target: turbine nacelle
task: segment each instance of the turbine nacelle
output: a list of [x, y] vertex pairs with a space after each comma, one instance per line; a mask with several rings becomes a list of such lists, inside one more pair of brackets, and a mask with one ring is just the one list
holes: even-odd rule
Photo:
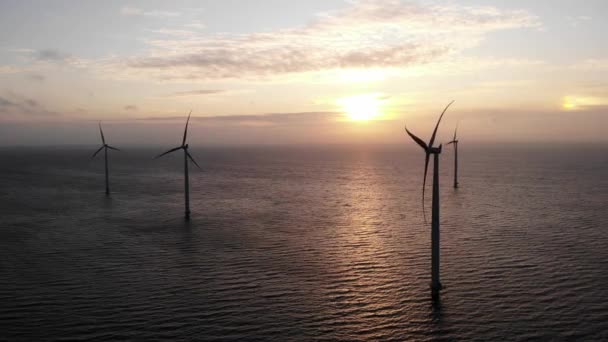
[[457, 139], [457, 135], [458, 123], [457, 123], [454, 133], [454, 135], [452, 141], [448, 142], [447, 145], [454, 144], [456, 144], [460, 141]]
[[188, 159], [200, 169], [201, 169], [197, 162], [193, 158], [188, 151], [189, 145], [190, 144], [186, 143], [188, 126], [191, 113], [191, 111], [190, 110], [184, 131], [182, 143], [180, 146], [176, 147], [165, 152], [159, 155], [154, 158], [155, 159], [159, 158], [165, 155], [179, 150], [182, 149], [184, 150], [186, 154], [186, 158]]
[[430, 154], [440, 154], [442, 151], [442, 145], [437, 146], [439, 147], [430, 147], [427, 149], [427, 153]]
[[99, 123], [99, 129], [102, 142], [102, 146], [93, 154], [91, 158], [93, 158], [101, 151], [105, 148], [106, 150], [109, 149], [119, 151], [121, 150], [117, 148], [109, 145], [106, 143], [104, 134], [102, 128], [101, 123]]

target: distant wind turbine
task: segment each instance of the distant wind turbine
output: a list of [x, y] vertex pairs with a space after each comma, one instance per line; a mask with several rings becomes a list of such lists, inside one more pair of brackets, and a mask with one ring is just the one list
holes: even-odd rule
[[454, 146], [454, 158], [455, 156], [454, 163], [454, 181], [453, 186], [454, 188], [458, 188], [458, 142], [457, 135], [458, 123], [455, 129], [453, 140], [447, 143], [447, 145], [453, 144]]
[[108, 160], [108, 149], [117, 150], [115, 151], [120, 151], [119, 149], [111, 146], [107, 144], [106, 143], [104, 135], [102, 128], [101, 123], [99, 123], [99, 129], [101, 137], [102, 142], [102, 146], [93, 154], [91, 158], [94, 158], [103, 148], [104, 150], [105, 168], [105, 177], [106, 195], [110, 195], [109, 185], [109, 181]]
[[155, 157], [157, 159], [165, 155], [181, 149], [183, 149], [184, 153], [184, 173], [185, 195], [185, 214], [186, 220], [190, 220], [190, 210], [189, 187], [188, 159], [196, 165], [200, 170], [200, 167], [193, 158], [188, 151], [189, 144], [186, 144], [188, 127], [190, 117], [192, 111], [189, 112], [184, 132], [181, 146], [176, 147], [165, 152]]
[[434, 296], [438, 295], [439, 291], [442, 287], [440, 280], [440, 245], [439, 212], [439, 155], [443, 149], [441, 144], [437, 147], [433, 147], [439, 125], [443, 116], [454, 100], [445, 107], [438, 120], [428, 145], [424, 141], [413, 134], [405, 127], [407, 133], [418, 145], [422, 147], [426, 155], [422, 194], [422, 205], [424, 214], [424, 198], [427, 174], [430, 155], [433, 154], [434, 158], [433, 182], [432, 205], [432, 237], [432, 275], [431, 288]]

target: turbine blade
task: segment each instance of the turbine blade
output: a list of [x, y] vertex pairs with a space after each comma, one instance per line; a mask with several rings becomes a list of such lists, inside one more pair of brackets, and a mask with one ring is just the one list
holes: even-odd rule
[[107, 145], [107, 148], [118, 151], [122, 151], [120, 149]]
[[459, 122], [458, 120], [454, 133], [453, 141], [456, 141], [457, 133]]
[[405, 129], [408, 135], [419, 145], [426, 151], [428, 150], [428, 147], [424, 141], [416, 136], [407, 129], [407, 127], [405, 127]]
[[91, 158], [93, 158], [106, 146], [104, 145], [102, 146], [93, 154]]
[[192, 110], [191, 110], [188, 115], [188, 116], [185, 128], [183, 137], [182, 146], [185, 145], [187, 137], [188, 126], [191, 113], [192, 113]]
[[97, 123], [99, 124], [99, 128], [101, 137], [102, 138], [102, 142], [105, 146], [105, 139], [101, 124], [101, 122]]
[[174, 148], [167, 151], [155, 157], [154, 159], [157, 159], [167, 154], [171, 153], [180, 149], [182, 149], [182, 147], [180, 146], [175, 148]]
[[456, 141], [451, 141], [447, 143], [445, 144], [448, 145], [455, 143], [454, 142]]
[[438, 121], [436, 125], [430, 141], [429, 144], [429, 148], [432, 148], [434, 143], [437, 131], [440, 123], [443, 116], [447, 110], [454, 102], [455, 101], [451, 101], [445, 108], [441, 114]]
[[193, 162], [198, 168], [202, 170], [200, 166], [198, 164], [190, 154], [189, 152], [186, 152], [187, 157], [192, 161], [190, 162]]

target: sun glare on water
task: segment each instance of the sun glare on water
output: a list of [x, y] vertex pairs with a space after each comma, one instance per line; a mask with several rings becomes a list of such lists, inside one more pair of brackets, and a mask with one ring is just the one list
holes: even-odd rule
[[356, 121], [369, 121], [381, 115], [381, 108], [383, 101], [378, 94], [360, 94], [362, 95], [357, 95], [341, 98], [336, 101], [337, 103], [351, 120]]

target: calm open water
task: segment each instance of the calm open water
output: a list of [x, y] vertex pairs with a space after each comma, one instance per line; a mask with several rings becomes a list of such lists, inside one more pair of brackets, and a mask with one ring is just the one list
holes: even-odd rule
[[191, 148], [203, 171], [191, 169], [192, 222], [183, 222], [183, 164], [181, 153], [161, 160], [150, 159], [165, 148], [132, 150], [110, 153], [112, 197], [104, 198], [103, 159], [89, 160], [96, 147], [52, 149], [0, 148], [0, 340], [35, 341], [62, 339], [125, 340], [239, 340], [243, 341], [370, 340], [608, 340], [608, 146], [492, 146], [474, 149], [462, 142], [460, 153], [460, 190], [451, 189], [453, 154], [448, 147], [441, 156], [442, 281], [445, 287], [439, 303], [433, 304], [430, 294], [430, 227], [423, 222], [421, 204], [422, 151], [414, 146], [388, 147]]

